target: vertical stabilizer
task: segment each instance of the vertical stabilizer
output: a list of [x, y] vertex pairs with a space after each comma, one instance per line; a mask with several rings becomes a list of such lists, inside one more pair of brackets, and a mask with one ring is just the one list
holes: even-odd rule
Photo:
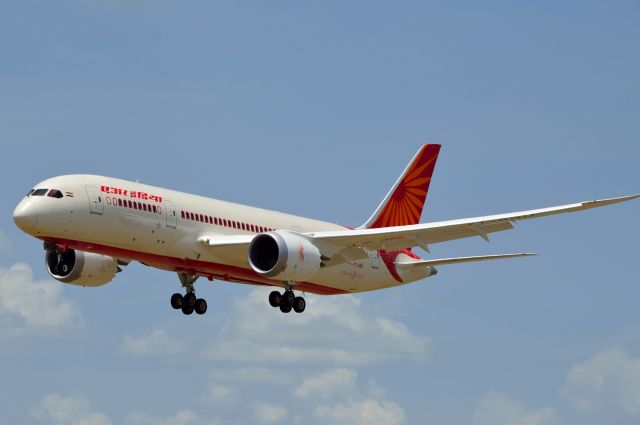
[[375, 228], [408, 225], [419, 223], [440, 148], [439, 144], [427, 144], [422, 146], [376, 210], [366, 223], [360, 228]]

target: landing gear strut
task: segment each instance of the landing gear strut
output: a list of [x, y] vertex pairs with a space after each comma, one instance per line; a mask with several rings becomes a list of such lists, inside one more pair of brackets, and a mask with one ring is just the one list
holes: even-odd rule
[[207, 304], [205, 300], [196, 298], [195, 292], [193, 286], [198, 277], [197, 275], [190, 273], [183, 272], [178, 274], [182, 286], [186, 289], [186, 294], [174, 293], [171, 297], [171, 306], [175, 309], [181, 309], [184, 315], [191, 315], [194, 311], [200, 315], [204, 314], [207, 310]]
[[301, 313], [305, 310], [306, 306], [306, 302], [304, 298], [299, 296], [296, 297], [292, 289], [293, 288], [288, 287], [284, 293], [277, 291], [272, 291], [269, 295], [269, 303], [272, 307], [277, 308], [279, 307], [280, 311], [284, 313], [289, 313], [292, 309], [297, 313]]

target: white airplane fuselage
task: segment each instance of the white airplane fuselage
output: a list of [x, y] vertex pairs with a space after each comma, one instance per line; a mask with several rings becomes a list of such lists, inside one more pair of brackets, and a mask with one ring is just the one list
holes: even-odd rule
[[[242, 261], [238, 256], [230, 256], [197, 242], [202, 235], [256, 235], [275, 230], [303, 233], [338, 230], [346, 230], [343, 226], [321, 221], [218, 200], [109, 177], [93, 175], [65, 175], [39, 182], [33, 189], [59, 190], [63, 196], [58, 198], [46, 195], [25, 197], [16, 208], [13, 218], [22, 230], [64, 251], [70, 249], [107, 255], [125, 262], [135, 260], [152, 267], [178, 272], [185, 272], [213, 279], [262, 285], [285, 286], [289, 283], [268, 278], [255, 272], [246, 258]], [[412, 261], [420, 258], [408, 249], [389, 251], [382, 250], [369, 250], [368, 258], [322, 267], [307, 281], [294, 283], [298, 290], [326, 295], [376, 290], [422, 279], [436, 272], [430, 268], [400, 269], [395, 266], [396, 261]]]

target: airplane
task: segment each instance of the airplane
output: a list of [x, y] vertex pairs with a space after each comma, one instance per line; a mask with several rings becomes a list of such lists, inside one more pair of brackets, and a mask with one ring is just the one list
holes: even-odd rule
[[194, 284], [198, 278], [283, 288], [269, 293], [268, 304], [284, 313], [305, 311], [307, 301], [293, 291], [325, 295], [347, 294], [400, 286], [436, 275], [436, 266], [535, 255], [530, 253], [519, 253], [435, 259], [423, 259], [412, 250], [418, 246], [429, 253], [429, 245], [469, 237], [480, 237], [489, 242], [489, 234], [510, 229], [518, 221], [551, 215], [578, 211], [636, 199], [640, 194], [511, 213], [427, 223], [419, 223], [440, 148], [439, 144], [426, 144], [421, 147], [369, 219], [356, 228], [223, 201], [114, 178], [95, 175], [67, 175], [50, 178], [39, 183], [20, 201], [13, 213], [13, 219], [20, 229], [44, 242], [46, 268], [51, 277], [66, 284], [94, 287], [108, 283], [131, 261], [176, 273], [185, 292], [172, 294], [170, 305], [185, 314], [204, 314], [207, 309], [206, 300], [196, 297]]

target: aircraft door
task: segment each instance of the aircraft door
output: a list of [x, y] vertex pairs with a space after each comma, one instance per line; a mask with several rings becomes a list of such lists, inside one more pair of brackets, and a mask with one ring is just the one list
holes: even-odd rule
[[164, 208], [166, 212], [166, 226], [172, 228], [176, 228], [177, 226], [177, 214], [174, 203], [173, 202], [165, 200], [164, 203]]
[[97, 186], [86, 186], [87, 193], [90, 207], [90, 214], [97, 214], [102, 215], [104, 210], [104, 206], [101, 192]]

